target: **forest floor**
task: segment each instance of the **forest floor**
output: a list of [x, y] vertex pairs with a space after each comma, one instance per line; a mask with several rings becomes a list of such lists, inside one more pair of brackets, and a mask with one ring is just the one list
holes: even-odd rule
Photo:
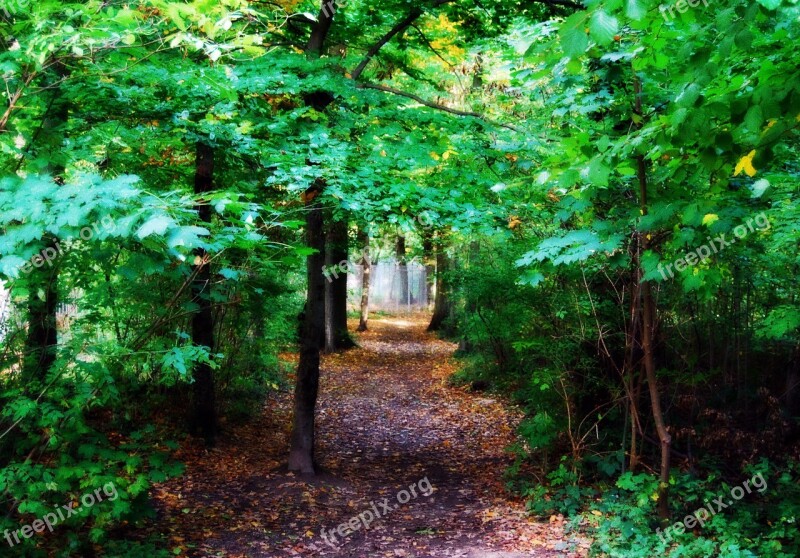
[[[566, 535], [563, 517], [538, 522], [526, 515], [523, 501], [505, 490], [504, 471], [512, 460], [505, 448], [514, 441], [515, 426], [522, 417], [517, 410], [494, 397], [448, 386], [446, 380], [456, 367], [451, 357], [456, 347], [425, 332], [426, 319], [422, 316], [395, 316], [371, 320], [370, 331], [358, 336], [359, 348], [323, 358], [317, 427], [319, 475], [308, 479], [286, 471], [291, 411], [291, 393], [278, 393], [269, 399], [262, 415], [247, 425], [228, 429], [215, 449], [207, 451], [199, 444], [183, 445], [178, 456], [187, 465], [186, 475], [159, 485], [155, 492], [158, 523], [176, 555], [198, 557], [304, 557], [308, 556], [452, 558], [585, 557], [590, 541], [574, 534]], [[336, 530], [353, 519], [353, 530], [341, 528], [342, 537]]]

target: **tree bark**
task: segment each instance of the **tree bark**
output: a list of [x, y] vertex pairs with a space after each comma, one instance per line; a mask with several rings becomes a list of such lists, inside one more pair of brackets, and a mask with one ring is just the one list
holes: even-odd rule
[[396, 242], [396, 257], [398, 265], [398, 282], [399, 286], [398, 293], [398, 303], [400, 306], [409, 304], [409, 292], [408, 269], [406, 259], [406, 252], [405, 237], [402, 235], [398, 235]]
[[359, 245], [363, 251], [360, 263], [362, 266], [362, 280], [361, 291], [360, 314], [359, 325], [357, 331], [362, 332], [367, 331], [368, 327], [369, 307], [370, 286], [371, 264], [369, 252], [369, 234], [363, 231], [359, 233]]
[[[35, 270], [31, 275], [30, 286], [31, 291], [28, 300], [28, 330], [26, 340], [25, 377], [29, 379], [44, 379], [55, 361], [57, 348], [57, 329], [56, 318], [58, 302], [58, 263], [51, 268]], [[56, 241], [51, 238], [44, 249], [54, 248]]]
[[[642, 297], [641, 336], [645, 374], [648, 385], [652, 412], [661, 450], [660, 480], [658, 491], [658, 508], [660, 517], [664, 522], [670, 518], [669, 503], [669, 491], [671, 444], [671, 436], [668, 431], [660, 399], [661, 395], [657, 379], [653, 347], [654, 331], [656, 320], [656, 309], [652, 294], [651, 282], [642, 280], [644, 273], [641, 260], [641, 254], [650, 248], [648, 235], [639, 230], [637, 234], [639, 246], [636, 262]], [[640, 154], [637, 158], [637, 169], [640, 191], [640, 211], [644, 217], [648, 212], [646, 160]], [[641, 85], [637, 79], [636, 83], [637, 95], [637, 111], [641, 112], [640, 100], [641, 96]]]
[[[28, 312], [29, 323], [25, 346], [24, 374], [26, 378], [44, 380], [56, 360], [57, 346], [57, 323], [59, 263], [49, 261], [46, 265], [36, 269], [30, 274], [29, 285]], [[51, 161], [56, 160], [55, 164], [50, 164], [48, 169], [59, 183], [63, 181], [64, 164], [58, 160], [64, 139], [63, 128], [69, 119], [69, 106], [59, 86], [55, 88], [53, 97], [42, 122], [41, 132], [43, 149], [49, 150], [48, 156]], [[60, 253], [58, 239], [48, 234], [43, 251]], [[67, 70], [60, 63], [55, 68], [57, 82], [67, 77]]]
[[321, 8], [317, 19], [317, 23], [312, 30], [310, 37], [305, 49], [306, 54], [317, 56], [322, 55], [325, 42], [330, 31], [335, 13], [337, 8], [335, 0], [321, 0]]
[[436, 245], [436, 288], [434, 310], [430, 323], [427, 329], [429, 331], [439, 331], [445, 321], [450, 316], [451, 310], [446, 274], [449, 266], [448, 259], [443, 245]]
[[348, 332], [347, 319], [347, 294], [348, 266], [340, 266], [342, 262], [348, 262], [348, 227], [346, 219], [330, 222], [327, 238], [326, 255], [326, 267], [330, 269], [339, 266], [342, 270], [327, 277], [325, 286], [326, 294], [325, 317], [325, 339], [324, 352], [331, 353], [340, 351], [356, 346]]
[[426, 231], [423, 236], [423, 256], [425, 272], [426, 298], [426, 303], [429, 309], [432, 305], [434, 294], [435, 268], [436, 262], [434, 253], [433, 244], [430, 232]]
[[[212, 353], [215, 347], [213, 314], [211, 299], [211, 288], [212, 278], [208, 255], [204, 249], [198, 248], [194, 251], [195, 263], [193, 267], [192, 298], [193, 302], [198, 305], [198, 310], [192, 315], [192, 341], [194, 345], [205, 347]], [[194, 373], [194, 424], [208, 445], [214, 445], [218, 426], [216, 412], [214, 376], [211, 366], [204, 362], [196, 365]], [[199, 141], [196, 146], [196, 162], [194, 192], [200, 196], [213, 190], [214, 152], [212, 147]], [[196, 206], [201, 222], [211, 223], [211, 207], [202, 201]]]
[[[325, 250], [324, 217], [322, 205], [319, 198], [325, 188], [325, 180], [318, 178], [304, 195], [306, 210], [306, 243], [316, 251], [306, 258], [307, 292], [300, 334], [300, 353], [294, 393], [293, 421], [288, 462], [288, 470], [315, 475], [315, 411], [319, 385], [321, 345], [324, 337], [325, 319], [325, 278], [324, 274]], [[321, 55], [333, 21], [336, 5], [329, 0], [321, 0], [321, 8], [318, 18], [305, 49], [306, 54], [310, 57], [317, 57]], [[314, 99], [307, 96], [307, 105], [314, 105]]]
[[669, 489], [671, 446], [671, 436], [668, 431], [660, 400], [660, 392], [656, 376], [652, 342], [653, 336], [652, 332], [655, 324], [655, 308], [649, 283], [645, 282], [642, 288], [643, 293], [642, 338], [644, 357], [644, 366], [650, 395], [652, 411], [661, 449], [660, 481], [658, 491], [658, 504], [659, 516], [665, 521], [670, 518], [669, 506]]
[[[322, 271], [325, 260], [325, 242], [323, 209], [315, 196], [306, 202], [306, 242], [309, 248], [313, 248], [315, 252], [307, 257], [307, 296], [300, 338], [300, 354], [294, 394], [294, 415], [288, 466], [290, 471], [298, 471], [305, 474], [315, 474], [316, 467], [314, 454], [315, 438], [315, 410], [319, 384], [320, 362], [320, 341], [324, 328], [325, 280]], [[319, 178], [315, 184], [320, 192], [324, 187], [324, 182]]]
[[800, 416], [800, 398], [798, 395], [800, 392], [800, 345], [795, 347], [792, 360], [790, 363], [787, 374], [785, 394], [785, 408], [790, 416]]

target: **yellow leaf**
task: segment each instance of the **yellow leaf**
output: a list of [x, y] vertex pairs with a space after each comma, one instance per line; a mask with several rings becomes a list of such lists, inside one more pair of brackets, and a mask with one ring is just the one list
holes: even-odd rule
[[719, 220], [719, 218], [717, 214], [711, 214], [711, 213], [705, 215], [702, 220], [702, 224], [707, 226], [712, 224]]
[[738, 163], [735, 168], [734, 176], [738, 176], [743, 170], [748, 176], [754, 177], [757, 171], [753, 166], [752, 161], [757, 151], [753, 150], [743, 157]]
[[432, 151], [430, 154], [431, 158], [437, 161], [441, 158], [440, 157], [438, 154], [438, 153]]

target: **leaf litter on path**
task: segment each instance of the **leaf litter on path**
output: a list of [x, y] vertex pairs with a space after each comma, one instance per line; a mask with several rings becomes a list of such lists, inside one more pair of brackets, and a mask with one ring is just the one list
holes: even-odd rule
[[[457, 558], [586, 557], [589, 543], [586, 538], [565, 535], [562, 517], [539, 523], [525, 513], [524, 501], [506, 491], [503, 474], [511, 459], [505, 448], [515, 440], [515, 429], [522, 417], [520, 411], [499, 400], [448, 386], [446, 380], [457, 367], [451, 356], [456, 346], [425, 332], [425, 316], [401, 316], [371, 320], [370, 330], [358, 336], [359, 347], [343, 353], [323, 356], [317, 424], [317, 457], [321, 471], [313, 479], [289, 473], [285, 468], [291, 419], [291, 396], [287, 392], [270, 395], [261, 417], [226, 433], [218, 446], [207, 452], [200, 444], [184, 444], [179, 456], [187, 465], [186, 475], [158, 485], [154, 492], [160, 527], [178, 556], [243, 558], [328, 556], [357, 557]], [[392, 509], [346, 536], [322, 537], [322, 530], [335, 533], [338, 526], [379, 507], [387, 497]], [[410, 487], [426, 478], [433, 488], [429, 496], [410, 497]], [[397, 502], [401, 489], [409, 495], [407, 503]]]

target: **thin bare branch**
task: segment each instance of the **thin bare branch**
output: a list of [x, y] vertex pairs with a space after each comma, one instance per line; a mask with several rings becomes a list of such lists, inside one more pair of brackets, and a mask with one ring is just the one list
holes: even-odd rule
[[393, 88], [377, 84], [365, 83], [358, 83], [357, 88], [377, 90], [408, 98], [413, 100], [424, 106], [449, 113], [454, 115], [475, 118], [490, 124], [508, 129], [514, 131], [521, 131], [512, 125], [495, 121], [490, 119], [484, 115], [474, 112], [455, 109], [424, 99], [417, 95]]

